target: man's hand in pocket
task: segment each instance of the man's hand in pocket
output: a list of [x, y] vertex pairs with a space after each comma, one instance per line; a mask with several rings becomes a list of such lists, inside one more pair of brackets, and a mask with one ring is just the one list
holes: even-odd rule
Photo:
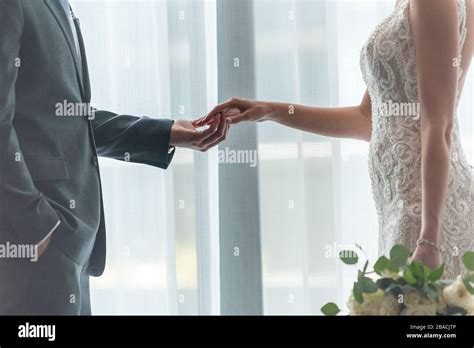
[[50, 243], [52, 238], [52, 234], [40, 244], [38, 244], [38, 257], [41, 257], [48, 247]]

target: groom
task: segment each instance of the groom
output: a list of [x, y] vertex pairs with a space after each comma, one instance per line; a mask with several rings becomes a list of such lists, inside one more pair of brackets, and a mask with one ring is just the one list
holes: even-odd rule
[[106, 240], [100, 178], [97, 155], [149, 165], [165, 169], [171, 162], [175, 147], [185, 147], [203, 151], [225, 139], [228, 128], [225, 120], [219, 114], [205, 131], [195, 129], [196, 122], [178, 121], [121, 115], [90, 108], [91, 93], [85, 48], [78, 21], [72, 13], [67, 0], [0, 0], [0, 250], [37, 250], [36, 256], [29, 253], [0, 253], [0, 315], [87, 315], [91, 313], [89, 294], [89, 276], [101, 276], [105, 266]]

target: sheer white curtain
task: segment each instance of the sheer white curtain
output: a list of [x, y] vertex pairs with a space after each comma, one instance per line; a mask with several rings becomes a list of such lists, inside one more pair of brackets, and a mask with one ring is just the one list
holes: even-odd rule
[[[369, 257], [377, 254], [377, 233], [376, 216], [371, 194], [367, 170], [367, 144], [356, 141], [340, 141], [283, 128], [277, 125], [259, 125], [262, 223], [265, 313], [317, 314], [321, 305], [334, 296], [337, 288], [340, 299], [347, 294], [349, 280], [343, 283], [344, 268], [339, 267], [338, 249], [357, 243], [367, 249]], [[258, 98], [324, 106], [358, 105], [365, 90], [359, 68], [359, 51], [375, 24], [393, 8], [393, 2], [357, 1], [255, 1]], [[276, 186], [281, 193], [275, 195]]]
[[[176, 154], [171, 168], [165, 171], [141, 165], [127, 164], [101, 158], [101, 168], [104, 190], [104, 200], [108, 234], [107, 268], [104, 276], [93, 281], [93, 309], [96, 314], [191, 314], [217, 312], [218, 294], [212, 275], [218, 275], [218, 261], [212, 259], [216, 254], [212, 245], [216, 232], [208, 238], [217, 225], [209, 219], [209, 207], [215, 206], [216, 189], [211, 180], [217, 168], [211, 161], [204, 161], [204, 155], [180, 149]], [[103, 109], [131, 115], [144, 115], [153, 117], [194, 119], [201, 116], [216, 103], [215, 38], [215, 6], [214, 2], [182, 1], [129, 1], [76, 0], [70, 2], [80, 20], [88, 53], [94, 105]], [[212, 295], [212, 301], [205, 301], [202, 291]], [[205, 254], [205, 258], [198, 257], [199, 252]], [[197, 234], [205, 227], [205, 232]]]
[[[105, 160], [101, 161], [108, 232], [108, 265], [103, 277], [93, 281], [93, 309], [96, 314], [219, 314], [220, 273], [234, 271], [219, 263], [219, 232], [219, 207], [232, 205], [232, 197], [219, 197], [219, 166], [217, 153], [216, 149], [205, 155], [179, 149], [169, 171]], [[263, 307], [266, 314], [318, 314], [322, 304], [337, 295], [341, 304], [349, 290], [351, 273], [339, 266], [337, 248], [356, 243], [362, 245], [371, 259], [377, 257], [377, 222], [367, 171], [367, 144], [356, 141], [342, 141], [306, 134], [271, 124], [259, 124], [258, 129], [258, 167], [259, 221], [262, 250]], [[197, 118], [217, 103], [218, 50], [216, 37], [220, 29], [216, 16], [216, 1], [166, 0], [70, 0], [82, 24], [88, 54], [95, 106], [116, 112], [170, 118]], [[257, 98], [323, 106], [357, 105], [365, 90], [359, 68], [359, 51], [375, 25], [394, 8], [395, 1], [355, 0], [253, 0], [253, 15], [240, 19], [254, 27], [254, 81]], [[473, 160], [472, 101], [472, 71], [464, 92], [459, 114], [466, 152]], [[218, 49], [236, 51], [247, 49], [231, 40]], [[236, 301], [249, 294], [231, 293]], [[245, 216], [232, 216], [235, 220], [249, 218]], [[221, 7], [229, 0], [217, 0]], [[236, 176], [243, 169], [235, 165]]]

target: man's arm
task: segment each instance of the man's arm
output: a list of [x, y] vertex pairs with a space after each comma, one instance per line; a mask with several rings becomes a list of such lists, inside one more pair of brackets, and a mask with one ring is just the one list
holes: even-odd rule
[[106, 111], [96, 111], [92, 123], [98, 155], [120, 160], [146, 164], [165, 169], [169, 166], [174, 154], [174, 147], [183, 147], [204, 152], [226, 139], [229, 125], [223, 115], [218, 115], [209, 123], [209, 127], [201, 131], [196, 121], [157, 119], [124, 115], [119, 115]]
[[92, 123], [98, 155], [124, 161], [146, 164], [161, 168], [166, 169], [172, 160], [174, 152], [170, 147], [170, 138], [173, 121], [165, 119], [153, 119], [146, 117], [140, 117], [125, 115], [119, 115], [106, 111], [96, 111]]
[[18, 73], [17, 61], [19, 56], [23, 26], [23, 15], [21, 6], [18, 0], [0, 0], [0, 237], [4, 238], [12, 232], [20, 244], [39, 244], [57, 225], [60, 220], [54, 209], [50, 205], [41, 192], [37, 191], [23, 157], [17, 135], [13, 126], [13, 121], [15, 113], [15, 86]]

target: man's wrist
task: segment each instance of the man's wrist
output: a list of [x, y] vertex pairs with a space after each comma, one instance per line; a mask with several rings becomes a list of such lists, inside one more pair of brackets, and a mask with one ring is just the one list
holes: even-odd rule
[[168, 153], [169, 155], [172, 151], [172, 149], [176, 148], [177, 144], [176, 138], [176, 134], [174, 133], [175, 125], [175, 121], [173, 121], [172, 125], [171, 123], [170, 131], [168, 147]]

